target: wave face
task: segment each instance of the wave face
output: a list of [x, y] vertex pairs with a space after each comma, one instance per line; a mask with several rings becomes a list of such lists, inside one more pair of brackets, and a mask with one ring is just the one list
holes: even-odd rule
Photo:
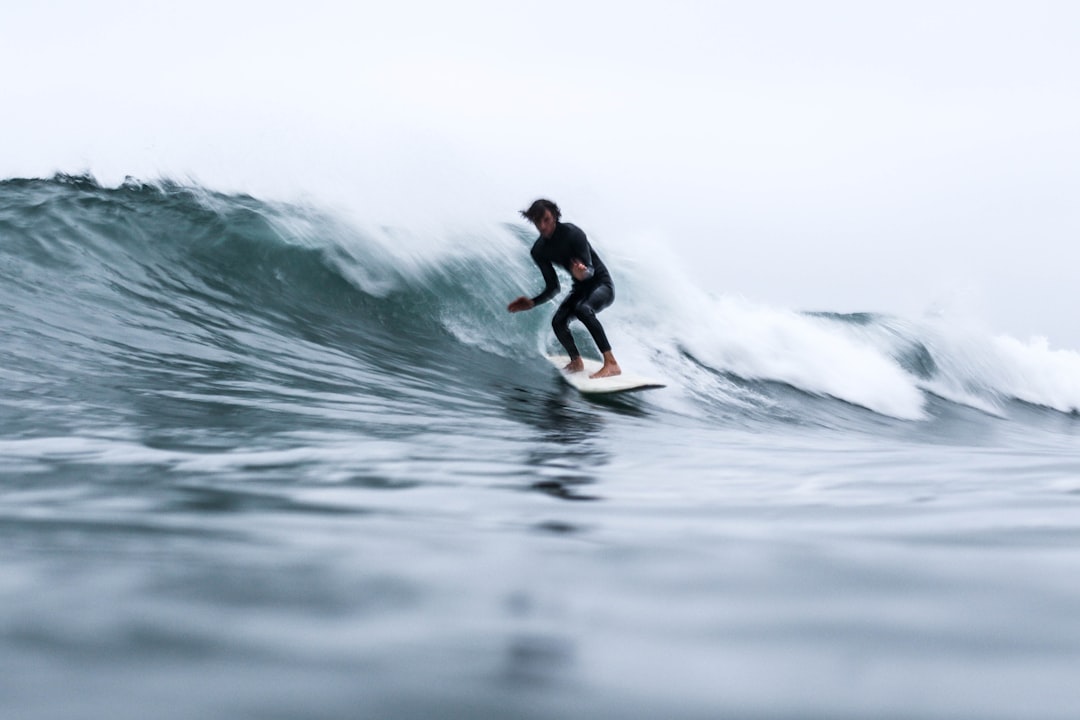
[[1076, 352], [977, 333], [939, 318], [795, 311], [707, 293], [670, 267], [593, 236], [615, 277], [617, 299], [602, 317], [622, 366], [670, 382], [666, 389], [595, 402], [569, 389], [539, 355], [555, 348], [547, 308], [510, 316], [507, 301], [540, 287], [524, 227], [494, 224], [470, 230], [367, 227], [320, 210], [164, 182], [103, 187], [88, 176], [0, 182], [0, 661], [11, 692], [0, 692], [0, 715], [22, 718], [139, 717], [151, 706], [165, 717], [626, 718], [685, 717], [1057, 717], [1080, 704], [1076, 683], [1080, 465], [1077, 454], [1080, 359]]
[[[523, 249], [532, 238], [522, 228], [496, 225], [475, 233], [410, 233], [390, 228], [361, 229], [317, 210], [165, 183], [101, 187], [90, 177], [58, 176], [50, 180], [12, 180], [0, 184], [3, 326], [2, 362], [10, 427], [21, 435], [48, 435], [65, 428], [105, 427], [205, 420], [199, 403], [220, 408], [210, 419], [263, 423], [272, 431], [285, 406], [305, 415], [305, 425], [334, 422], [337, 403], [354, 410], [361, 397], [374, 425], [385, 427], [387, 411], [405, 425], [435, 413], [500, 415], [504, 410], [492, 389], [516, 382], [533, 387], [551, 382], [539, 351], [556, 349], [544, 310], [512, 318], [503, 311], [508, 298], [533, 290], [540, 282]], [[974, 336], [937, 319], [914, 321], [874, 314], [801, 313], [706, 294], [675, 273], [614, 251], [619, 300], [604, 316], [624, 365], [671, 380], [673, 388], [656, 406], [710, 423], [792, 423], [875, 431], [892, 420], [931, 422], [944, 402], [1001, 418], [1032, 419], [1025, 406], [1074, 414], [1080, 405], [1080, 354], [1005, 337]]]
[[366, 236], [313, 211], [170, 185], [151, 186], [133, 183], [109, 190], [86, 178], [59, 177], [50, 181], [9, 181], [0, 186], [0, 231], [5, 261], [3, 271], [5, 402], [19, 413], [14, 424], [24, 434], [51, 434], [67, 426], [155, 425], [162, 418], [215, 422], [242, 410], [251, 416], [237, 421], [274, 426], [272, 405], [308, 406], [309, 421], [327, 420], [337, 399], [365, 397], [375, 409], [393, 407], [406, 414], [455, 409], [486, 379], [472, 367], [484, 354], [456, 338], [475, 324], [497, 316], [495, 307], [483, 308], [491, 292], [478, 292], [471, 272], [482, 258], [450, 257], [432, 263], [414, 252], [397, 252], [392, 232]]

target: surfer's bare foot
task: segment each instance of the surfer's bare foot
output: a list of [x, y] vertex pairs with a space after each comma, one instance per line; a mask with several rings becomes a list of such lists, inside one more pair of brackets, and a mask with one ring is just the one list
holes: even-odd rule
[[606, 364], [599, 370], [591, 375], [590, 378], [600, 378], [616, 376], [621, 374], [621, 369], [616, 362], [612, 364]]
[[616, 376], [621, 374], [621, 369], [610, 351], [603, 353], [603, 365], [600, 370], [590, 376], [590, 378], [599, 378]]
[[580, 372], [584, 371], [584, 363], [580, 356], [572, 359], [563, 369], [565, 372], [572, 373]]

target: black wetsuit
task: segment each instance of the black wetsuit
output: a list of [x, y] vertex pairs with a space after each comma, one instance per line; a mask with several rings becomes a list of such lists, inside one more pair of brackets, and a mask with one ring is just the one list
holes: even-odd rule
[[574, 224], [558, 222], [552, 236], [538, 238], [531, 250], [531, 256], [541, 271], [546, 284], [544, 290], [531, 300], [537, 305], [551, 299], [561, 287], [553, 264], [558, 264], [569, 272], [572, 260], [580, 260], [587, 268], [588, 277], [583, 280], [574, 279], [571, 292], [561, 304], [553, 317], [552, 326], [557, 337], [572, 359], [580, 356], [568, 327], [570, 317], [577, 317], [589, 331], [601, 353], [609, 352], [611, 348], [603, 329], [596, 316], [598, 312], [610, 305], [614, 298], [613, 282], [606, 267], [589, 244], [584, 232]]

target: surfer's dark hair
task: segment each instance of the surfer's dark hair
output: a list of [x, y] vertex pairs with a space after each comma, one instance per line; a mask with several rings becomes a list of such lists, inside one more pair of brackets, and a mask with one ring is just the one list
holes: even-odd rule
[[550, 200], [541, 198], [534, 201], [528, 209], [520, 211], [520, 214], [534, 224], [538, 223], [546, 210], [550, 210], [555, 220], [558, 221], [561, 216], [561, 212], [557, 204]]

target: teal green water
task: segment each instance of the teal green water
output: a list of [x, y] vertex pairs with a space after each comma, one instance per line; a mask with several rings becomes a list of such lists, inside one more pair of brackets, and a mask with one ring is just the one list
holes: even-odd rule
[[874, 314], [800, 313], [719, 298], [662, 277], [642, 259], [606, 251], [620, 296], [603, 317], [624, 365], [671, 381], [664, 390], [592, 402], [565, 386], [540, 355], [552, 345], [546, 310], [510, 317], [504, 304], [540, 281], [528, 260], [525, 228], [492, 224], [473, 233], [365, 228], [313, 209], [175, 185], [101, 187], [89, 177], [0, 182], [0, 709], [5, 717], [218, 718], [462, 717], [519, 718], [1072, 718], [1080, 702], [1073, 678], [1080, 655], [1080, 474], [1077, 354], [1001, 338], [981, 338], [943, 324]]

